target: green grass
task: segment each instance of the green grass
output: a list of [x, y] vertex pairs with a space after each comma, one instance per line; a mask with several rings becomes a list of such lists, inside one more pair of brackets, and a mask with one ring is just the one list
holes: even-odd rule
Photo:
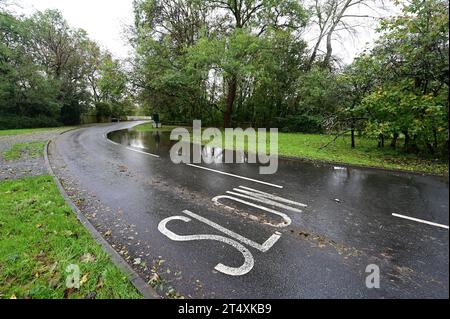
[[138, 132], [170, 132], [174, 129], [179, 127], [177, 126], [164, 126], [161, 128], [154, 128], [152, 124], [151, 123], [147, 123], [135, 127], [134, 130]]
[[[4, 130], [0, 130], [0, 136], [14, 136], [19, 135], [30, 134], [38, 132], [43, 132], [52, 131], [60, 129], [62, 129], [62, 127], [57, 127], [53, 128], [46, 128], [26, 129], [20, 129]], [[70, 127], [63, 127], [66, 129], [70, 129]]]
[[[362, 137], [356, 139], [356, 149], [350, 149], [351, 141], [349, 136], [344, 136], [339, 138], [333, 142], [335, 136], [315, 134], [289, 133], [279, 133], [279, 155], [282, 156], [331, 163], [399, 170], [439, 175], [447, 175], [449, 171], [449, 163], [441, 159], [423, 158], [413, 154], [406, 154], [399, 149], [397, 150], [391, 149], [388, 145], [384, 148], [378, 148], [376, 139]], [[156, 130], [146, 123], [145, 125], [137, 126], [135, 130], [145, 131]], [[164, 127], [164, 131], [171, 131], [174, 127]], [[248, 144], [246, 141], [244, 150], [248, 151]], [[205, 144], [209, 141], [201, 141]], [[331, 142], [327, 147], [323, 147]], [[220, 144], [215, 146], [222, 147]]]
[[[83, 298], [88, 294], [96, 293], [96, 298], [142, 298], [120, 270], [114, 266], [109, 257], [93, 239], [78, 220], [73, 212], [65, 203], [51, 177], [42, 176], [13, 181], [0, 182], [0, 298], [27, 298], [40, 299]], [[76, 265], [80, 267], [81, 289], [66, 289], [66, 270], [69, 265]]]
[[427, 173], [441, 175], [446, 175], [449, 171], [449, 167], [448, 163], [441, 159], [423, 158], [413, 154], [407, 154], [399, 150], [394, 150], [387, 145], [383, 148], [377, 148], [378, 141], [370, 138], [356, 138], [356, 149], [351, 149], [351, 142], [350, 137], [346, 136], [339, 138], [334, 142], [324, 148], [334, 137], [327, 135], [295, 134], [279, 133], [279, 154], [283, 156], [302, 158], [311, 160], [371, 167]]
[[25, 143], [19, 143], [12, 145], [12, 147], [1, 154], [3, 158], [8, 161], [15, 161], [26, 158], [37, 158], [42, 156], [42, 152], [45, 146], [46, 142], [29, 142]]

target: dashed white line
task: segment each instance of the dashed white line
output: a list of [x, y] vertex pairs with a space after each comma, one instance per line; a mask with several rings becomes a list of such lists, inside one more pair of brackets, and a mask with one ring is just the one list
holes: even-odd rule
[[160, 158], [160, 156], [153, 154], [141, 151], [128, 147], [126, 147], [126, 149], [142, 154], [151, 156], [156, 158]]
[[403, 215], [397, 214], [391, 214], [395, 217], [401, 218], [404, 219], [421, 223], [437, 227], [447, 229], [448, 231], [449, 227], [449, 226], [432, 222], [424, 220], [411, 217]]
[[105, 139], [110, 143], [114, 144], [115, 145], [120, 145], [120, 144], [113, 141], [107, 138]]
[[197, 168], [213, 172], [220, 174], [229, 176], [245, 180], [261, 184], [277, 188], [282, 189], [285, 187], [278, 185], [262, 181], [237, 175], [221, 171], [208, 168], [201, 166], [190, 164], [185, 164], [191, 167]]

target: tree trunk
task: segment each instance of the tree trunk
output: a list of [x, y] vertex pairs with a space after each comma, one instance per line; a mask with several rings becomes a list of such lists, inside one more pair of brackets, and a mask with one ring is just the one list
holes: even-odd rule
[[354, 120], [352, 120], [351, 129], [351, 147], [352, 149], [356, 148], [355, 135], [355, 127]]
[[394, 133], [393, 138], [391, 142], [391, 148], [396, 149], [397, 145], [397, 143], [399, 135], [398, 133]]
[[434, 140], [433, 144], [435, 145], [433, 145], [436, 150], [437, 150], [439, 142], [438, 144], [438, 137], [437, 130], [435, 129], [433, 129], [433, 134]]
[[384, 148], [385, 144], [385, 138], [383, 134], [380, 134], [379, 137], [378, 148]]
[[418, 147], [416, 142], [417, 136], [413, 136], [413, 138], [407, 133], [405, 133], [405, 151], [408, 153], [417, 153], [418, 151]]
[[332, 38], [334, 31], [334, 27], [332, 27], [327, 36], [327, 42], [326, 44], [327, 48], [326, 55], [324, 59], [324, 66], [330, 69], [330, 70], [332, 69], [331, 60], [333, 51], [332, 44]]
[[404, 148], [406, 152], [408, 152], [410, 143], [410, 137], [408, 133], [409, 132], [403, 132], [405, 136]]
[[230, 128], [231, 126], [231, 118], [233, 111], [234, 102], [236, 98], [237, 88], [237, 80], [236, 76], [233, 76], [229, 82], [228, 85], [228, 92], [226, 106], [226, 110], [224, 114], [224, 128]]

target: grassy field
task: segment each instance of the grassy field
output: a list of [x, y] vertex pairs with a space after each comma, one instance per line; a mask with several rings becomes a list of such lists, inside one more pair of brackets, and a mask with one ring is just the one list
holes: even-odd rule
[[47, 143], [45, 142], [29, 142], [25, 143], [18, 143], [13, 145], [12, 147], [1, 154], [4, 159], [8, 161], [14, 161], [19, 160], [25, 157], [30, 158], [36, 158], [42, 156], [42, 151]]
[[0, 136], [11, 136], [20, 135], [31, 134], [37, 132], [44, 132], [62, 129], [69, 129], [73, 127], [63, 127], [65, 128], [60, 127], [56, 127], [54, 128], [46, 128], [26, 129], [22, 129], [4, 130], [0, 130]]
[[174, 129], [178, 127], [176, 126], [164, 126], [161, 128], [154, 128], [152, 124], [151, 123], [147, 123], [135, 127], [134, 130], [138, 131], [139, 132], [170, 132]]
[[[109, 257], [91, 237], [84, 227], [79, 223], [71, 209], [66, 205], [51, 177], [43, 176], [13, 181], [0, 182], [0, 263], [0, 298], [31, 298], [35, 299], [60, 298], [85, 298], [86, 296], [100, 298], [137, 298], [141, 297], [122, 272], [112, 264]], [[80, 281], [81, 287], [77, 289], [66, 289], [66, 270], [69, 265], [77, 265], [80, 270]]]
[[[357, 138], [356, 142], [357, 148], [351, 149], [351, 142], [349, 136], [344, 136], [339, 138], [333, 142], [335, 136], [315, 134], [289, 133], [279, 133], [279, 154], [280, 156], [332, 163], [346, 164], [351, 165], [417, 172], [438, 175], [447, 175], [449, 171], [449, 167], [448, 163], [441, 159], [423, 158], [413, 154], [407, 154], [399, 150], [392, 149], [388, 146], [381, 148], [377, 147], [378, 140], [367, 138]], [[151, 131], [169, 132], [176, 127], [169, 126], [158, 129], [154, 129], [149, 123], [139, 126], [135, 129], [142, 132]], [[246, 143], [245, 150], [248, 150], [248, 143]], [[209, 141], [203, 141], [204, 144]]]
[[352, 150], [350, 137], [342, 137], [324, 148], [324, 146], [335, 138], [328, 135], [290, 134], [286, 133], [279, 133], [279, 152], [282, 156], [302, 158], [320, 161], [381, 168], [419, 172], [441, 175], [448, 174], [449, 163], [439, 159], [427, 158], [421, 158], [413, 154], [407, 154], [399, 150], [395, 150], [387, 146], [384, 148], [377, 148], [378, 140], [367, 138], [357, 138], [356, 143], [356, 148]]

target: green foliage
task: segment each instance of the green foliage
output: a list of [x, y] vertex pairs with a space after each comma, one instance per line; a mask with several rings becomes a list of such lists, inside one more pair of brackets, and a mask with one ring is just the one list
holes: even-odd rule
[[[56, 125], [60, 122], [71, 125], [79, 123], [81, 113], [94, 112], [99, 118], [111, 116], [117, 118], [136, 113], [145, 115], [159, 113], [163, 121], [184, 122], [200, 119], [207, 125], [277, 127], [287, 131], [322, 132], [363, 134], [380, 139], [380, 148], [388, 138], [393, 148], [404, 137], [404, 148], [407, 152], [445, 154], [448, 150], [448, 99], [449, 73], [448, 2], [444, 0], [413, 0], [404, 4], [400, 15], [382, 20], [378, 30], [379, 38], [374, 47], [357, 57], [351, 65], [340, 67], [332, 56], [331, 36], [348, 24], [339, 17], [340, 10], [357, 2], [333, 3], [321, 2], [305, 10], [303, 3], [293, 0], [240, 0], [226, 1], [174, 0], [135, 0], [135, 24], [130, 40], [136, 52], [130, 64], [134, 67], [131, 73], [124, 62], [115, 59], [87, 37], [84, 31], [71, 28], [58, 11], [38, 12], [29, 17], [18, 17], [2, 10], [0, 19], [0, 128]], [[316, 47], [306, 43], [303, 35], [307, 24], [317, 23], [322, 27]], [[325, 62], [320, 61], [321, 41], [327, 41]], [[323, 12], [330, 4], [336, 5], [335, 12]], [[53, 124], [45, 121], [53, 118]], [[35, 123], [27, 118], [38, 119]]]
[[448, 56], [449, 51], [448, 42], [448, 3], [440, 0], [429, 0], [421, 1], [415, 0], [403, 7], [403, 15], [383, 21], [380, 28], [382, 35], [373, 51], [356, 62], [355, 66], [361, 76], [371, 70], [371, 79], [355, 78], [363, 83], [371, 83], [372, 89], [364, 95], [358, 97], [359, 106], [355, 110], [367, 119], [366, 131], [369, 135], [393, 138], [392, 147], [396, 147], [396, 140], [400, 134], [405, 136], [405, 150], [411, 152], [448, 153], [448, 95], [449, 71]]
[[54, 118], [45, 116], [43, 115], [39, 115], [31, 117], [27, 116], [9, 115], [0, 114], [0, 130], [10, 129], [25, 128], [41, 128], [58, 127], [63, 125], [60, 122]]
[[[311, 7], [308, 13], [317, 15], [311, 19], [324, 28], [319, 40], [327, 41], [326, 63], [317, 63], [320, 45], [310, 52], [301, 35], [308, 20], [307, 12], [297, 1], [252, 1], [140, 0], [135, 2], [135, 31], [132, 42], [136, 49], [133, 78], [140, 99], [149, 113], [159, 112], [166, 121], [189, 122], [194, 119], [202, 119], [205, 124], [216, 124], [265, 127], [276, 126], [287, 131], [323, 132], [363, 134], [379, 139], [382, 148], [385, 139], [391, 139], [391, 145], [396, 148], [401, 136], [405, 137], [405, 151], [444, 153], [448, 145], [448, 3], [443, 0], [414, 0], [405, 4], [401, 15], [383, 20], [378, 31], [380, 36], [374, 48], [357, 57], [352, 64], [341, 68], [332, 64], [330, 36], [347, 25], [338, 12], [322, 12], [322, 6]], [[345, 10], [345, 6], [356, 3], [337, 4], [336, 11]], [[327, 17], [335, 20], [326, 22]]]
[[279, 128], [281, 132], [292, 132], [313, 133], [322, 133], [324, 130], [322, 126], [323, 122], [323, 117], [317, 116], [310, 116], [302, 114], [301, 115], [291, 116], [284, 118], [277, 118], [274, 123], [274, 126]]
[[302, 64], [302, 56], [306, 50], [306, 44], [294, 36], [294, 32], [303, 28], [306, 21], [306, 13], [297, 1], [241, 1], [236, 5], [243, 10], [237, 10], [232, 1], [221, 4], [214, 1], [168, 1], [143, 0], [135, 2], [136, 22], [136, 36], [132, 40], [137, 49], [134, 74], [141, 100], [151, 113], [159, 112], [165, 120], [186, 121], [199, 118], [208, 123], [217, 123], [222, 121], [226, 112], [238, 122], [248, 122], [254, 124], [268, 125], [273, 117], [282, 115], [286, 108], [295, 103], [292, 95], [296, 77]]
[[110, 117], [112, 114], [112, 112], [110, 104], [102, 102], [99, 102], [95, 104], [95, 108], [96, 114], [98, 121], [101, 121], [102, 119]]
[[[127, 78], [122, 66], [107, 53], [103, 53], [95, 42], [89, 40], [85, 31], [71, 28], [59, 11], [48, 10], [43, 12], [37, 12], [29, 17], [17, 16], [0, 10], [0, 114], [9, 119], [37, 118], [34, 122], [26, 120], [23, 125], [18, 121], [11, 121], [7, 124], [3, 124], [6, 120], [1, 119], [0, 128], [14, 128], [49, 126], [57, 125], [61, 122], [67, 125], [79, 124], [81, 114], [88, 112], [93, 102], [115, 103], [116, 113], [123, 114], [132, 111], [130, 107], [125, 108], [122, 104], [127, 105]], [[53, 119], [47, 124], [43, 123], [42, 118]]]

